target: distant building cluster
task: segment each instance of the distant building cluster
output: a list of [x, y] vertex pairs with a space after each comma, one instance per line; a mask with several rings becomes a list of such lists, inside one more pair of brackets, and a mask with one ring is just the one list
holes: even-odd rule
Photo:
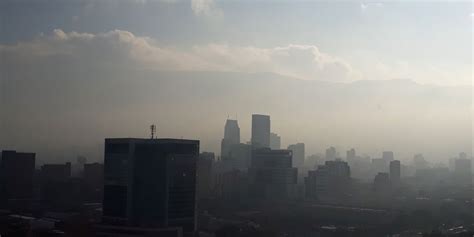
[[[67, 162], [60, 164], [36, 164], [36, 154], [5, 150], [1, 152], [0, 169], [0, 209], [8, 211], [0, 215], [6, 226], [0, 225], [0, 233], [22, 231], [50, 236], [62, 236], [81, 222], [74, 218], [86, 217], [87, 228], [75, 229], [85, 236], [194, 236], [213, 230], [217, 233], [227, 233], [227, 226], [238, 224], [240, 232], [253, 233], [262, 227], [250, 221], [257, 219], [259, 211], [239, 212], [238, 217], [249, 222], [229, 221], [213, 217], [208, 211], [222, 208], [221, 204], [226, 203], [225, 211], [241, 207], [265, 208], [269, 205], [280, 207], [291, 206], [302, 212], [316, 208], [320, 210], [335, 209], [327, 215], [361, 215], [363, 219], [375, 215], [385, 215], [385, 211], [367, 208], [348, 208], [349, 206], [379, 208], [413, 205], [417, 208], [433, 205], [430, 200], [435, 198], [446, 205], [470, 196], [472, 189], [472, 160], [464, 153], [450, 160], [449, 167], [430, 164], [422, 154], [415, 154], [411, 163], [402, 163], [392, 151], [383, 151], [380, 157], [359, 156], [354, 148], [348, 149], [342, 158], [335, 147], [328, 147], [323, 154], [306, 155], [305, 143], [297, 142], [282, 149], [281, 137], [272, 131], [270, 115], [253, 114], [250, 142], [242, 142], [238, 120], [228, 119], [225, 123], [220, 155], [200, 151], [200, 142], [196, 140], [157, 138], [105, 138], [103, 163], [88, 163], [86, 158], [78, 157], [75, 163]], [[351, 230], [352, 227], [339, 229], [335, 227], [319, 226], [312, 229], [319, 231]], [[457, 228], [443, 229], [444, 232], [466, 230]], [[17, 230], [11, 226], [22, 226], [22, 230]], [[413, 200], [408, 205], [405, 200]]]

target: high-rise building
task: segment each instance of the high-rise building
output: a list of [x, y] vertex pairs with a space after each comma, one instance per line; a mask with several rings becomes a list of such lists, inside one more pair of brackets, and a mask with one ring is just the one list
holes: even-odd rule
[[394, 160], [390, 162], [389, 169], [390, 181], [391, 179], [392, 184], [397, 184], [400, 182], [401, 174], [401, 164], [399, 160]]
[[237, 120], [233, 120], [227, 119], [226, 122], [224, 132], [224, 137], [221, 142], [221, 157], [227, 157], [229, 154], [230, 148], [232, 145], [239, 144], [240, 142], [240, 129]]
[[356, 152], [354, 148], [352, 148], [346, 152], [346, 161], [350, 163], [354, 162], [356, 158]]
[[292, 152], [289, 150], [272, 150], [268, 148], [260, 148], [252, 151], [252, 157], [251, 168], [249, 168], [249, 176], [253, 191], [251, 191], [256, 197], [270, 199], [288, 198], [293, 196], [295, 194], [297, 179], [297, 168], [292, 168]]
[[35, 153], [27, 153], [3, 150], [1, 154], [0, 171], [0, 199], [28, 199], [33, 197], [33, 180], [35, 169]]
[[386, 161], [387, 164], [392, 161], [394, 160], [394, 153], [391, 151], [384, 151], [382, 154], [382, 159]]
[[42, 182], [45, 183], [54, 182], [65, 181], [69, 178], [71, 177], [71, 163], [69, 162], [64, 163], [66, 164], [45, 164], [41, 166], [41, 174]]
[[103, 183], [104, 169], [104, 165], [99, 163], [85, 163], [83, 167], [83, 174], [86, 200], [91, 201], [101, 201], [103, 194]]
[[249, 168], [251, 159], [251, 145], [247, 144], [239, 143], [241, 144], [235, 144], [231, 146], [229, 154], [229, 159], [224, 160], [224, 162], [226, 162], [228, 168], [230, 168], [229, 170], [235, 169], [242, 170], [246, 170]]
[[176, 227], [183, 227], [183, 232], [190, 233], [196, 231], [196, 164], [199, 153], [199, 141], [195, 140], [169, 139], [148, 139], [119, 138], [115, 139], [105, 139], [104, 176], [103, 223], [113, 223], [131, 226], [141, 226], [161, 228]]
[[472, 184], [472, 170], [471, 168], [472, 162], [471, 160], [466, 158], [468, 156], [463, 156], [461, 152], [459, 158], [454, 160], [454, 175], [455, 179], [458, 184], [464, 184], [462, 185]]
[[272, 150], [276, 150], [281, 149], [281, 138], [278, 134], [274, 133], [270, 133], [270, 147]]
[[413, 164], [416, 170], [418, 170], [427, 169], [429, 166], [429, 164], [425, 159], [423, 155], [424, 154], [415, 154], [413, 158]]
[[327, 149], [326, 150], [326, 154], [325, 156], [326, 160], [336, 160], [337, 156], [336, 148], [335, 147], [331, 147]]
[[296, 143], [298, 144], [293, 144], [288, 146], [288, 150], [291, 150], [293, 155], [293, 167], [299, 168], [300, 169], [304, 167], [305, 157], [305, 144], [303, 143]]
[[270, 146], [270, 116], [266, 115], [254, 114], [252, 116], [252, 121], [251, 142], [254, 148], [269, 148]]
[[379, 172], [388, 172], [388, 164], [387, 160], [386, 160], [382, 158], [373, 158], [371, 162], [371, 167], [372, 171], [376, 174]]
[[58, 210], [68, 210], [66, 209], [77, 207], [80, 203], [82, 201], [80, 197], [85, 193], [81, 190], [82, 186], [82, 182], [77, 178], [71, 178], [72, 166], [70, 162], [62, 164], [44, 164], [41, 168], [41, 184], [40, 191], [42, 202], [50, 208]]
[[199, 157], [197, 163], [197, 197], [200, 198], [206, 198], [210, 197], [212, 188], [213, 166], [214, 160], [215, 162], [215, 157], [214, 153], [210, 152], [204, 152], [199, 155]]
[[322, 199], [328, 198], [330, 199], [340, 197], [344, 197], [349, 191], [351, 177], [351, 173], [349, 165], [345, 162], [340, 160], [329, 160], [331, 161], [326, 161], [324, 165], [320, 165], [317, 169], [308, 172], [308, 177], [305, 178], [306, 193], [306, 197]]
[[382, 194], [387, 194], [391, 187], [390, 184], [391, 184], [389, 174], [385, 172], [380, 172], [375, 176], [373, 185], [374, 191], [379, 193]]

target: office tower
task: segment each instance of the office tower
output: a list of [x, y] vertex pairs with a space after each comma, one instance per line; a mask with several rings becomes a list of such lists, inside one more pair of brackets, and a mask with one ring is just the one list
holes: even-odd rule
[[429, 167], [429, 164], [425, 159], [423, 155], [424, 154], [415, 154], [413, 160], [413, 164], [416, 170], [423, 169], [425, 169]]
[[305, 158], [305, 164], [306, 168], [312, 169], [316, 169], [318, 165], [320, 165], [324, 164], [325, 161], [326, 160], [319, 155], [315, 154], [311, 155], [309, 155], [309, 156]]
[[392, 161], [394, 160], [394, 153], [391, 151], [384, 151], [382, 154], [382, 159], [386, 161], [387, 164]]
[[269, 148], [270, 146], [270, 116], [266, 115], [253, 114], [252, 117], [252, 121], [251, 142], [254, 148]]
[[45, 205], [46, 205], [50, 208], [60, 211], [70, 209], [79, 206], [82, 200], [81, 199], [83, 193], [81, 180], [71, 178], [71, 163], [68, 162], [64, 164], [44, 164], [41, 168], [40, 174], [41, 176], [41, 185], [40, 189], [41, 193], [41, 199]]
[[76, 159], [76, 163], [72, 165], [72, 176], [82, 176], [83, 174], [84, 165], [87, 163], [87, 158], [83, 156], [78, 156]]
[[83, 173], [85, 192], [85, 197], [87, 201], [101, 202], [103, 195], [103, 183], [104, 169], [104, 165], [99, 163], [85, 163], [83, 167]]
[[11, 199], [29, 199], [33, 197], [33, 178], [35, 170], [35, 153], [27, 153], [3, 150], [1, 154], [0, 173], [0, 199], [6, 200]]
[[346, 152], [346, 161], [350, 163], [355, 161], [356, 157], [356, 152], [354, 148], [352, 148]]
[[454, 175], [456, 183], [462, 185], [467, 185], [472, 183], [472, 169], [471, 171], [472, 162], [471, 160], [466, 158], [468, 156], [462, 155], [462, 152], [459, 157], [459, 158], [454, 160]]
[[379, 172], [375, 177], [374, 179], [373, 188], [375, 192], [378, 192], [382, 194], [389, 194], [387, 193], [390, 189], [390, 181], [389, 174], [385, 172]]
[[240, 142], [240, 128], [239, 128], [237, 120], [233, 120], [227, 119], [226, 122], [224, 132], [224, 137], [221, 142], [221, 157], [227, 157], [231, 146], [235, 144], [239, 144]]
[[227, 170], [237, 169], [242, 171], [247, 170], [250, 166], [251, 154], [252, 146], [248, 144], [244, 144], [240, 143], [241, 144], [235, 144], [230, 147], [229, 158], [224, 160], [226, 164]]
[[270, 133], [270, 147], [272, 150], [276, 150], [281, 149], [281, 137], [277, 135], [279, 134], [274, 133]]
[[306, 196], [311, 198], [324, 199], [331, 199], [340, 197], [344, 197], [349, 192], [351, 176], [350, 166], [346, 162], [339, 160], [332, 160], [330, 161], [326, 161], [324, 165], [320, 165], [317, 169], [308, 172], [308, 176], [305, 180], [306, 192]]
[[42, 182], [45, 183], [53, 181], [64, 181], [71, 177], [71, 163], [69, 162], [64, 163], [66, 164], [45, 164], [41, 166], [41, 174]]
[[399, 160], [394, 160], [390, 162], [389, 169], [390, 179], [393, 184], [397, 184], [400, 182], [401, 174], [401, 164]]
[[252, 151], [252, 158], [251, 167], [249, 170], [249, 176], [252, 189], [251, 193], [258, 197], [258, 198], [273, 199], [289, 198], [295, 195], [295, 191], [297, 180], [297, 168], [292, 168], [292, 152], [289, 150], [272, 150], [268, 148], [260, 148]]
[[376, 172], [374, 173], [383, 172], [387, 172], [388, 170], [388, 163], [385, 159], [381, 158], [374, 158], [376, 159], [372, 159], [371, 166], [372, 170]]
[[303, 166], [304, 168], [305, 154], [305, 144], [303, 143], [296, 143], [298, 144], [293, 144], [288, 146], [288, 150], [291, 150], [293, 155], [293, 165], [291, 166], [301, 169]]
[[236, 201], [240, 201], [247, 198], [248, 188], [248, 177], [246, 173], [237, 169], [233, 169], [216, 174], [215, 179], [215, 189], [217, 197], [229, 200], [235, 199]]
[[204, 152], [199, 155], [199, 157], [197, 163], [197, 197], [200, 198], [209, 198], [211, 194], [213, 173], [213, 164], [215, 160], [215, 156], [214, 153], [210, 152]]
[[171, 139], [149, 139], [118, 138], [114, 139], [105, 139], [104, 176], [103, 222], [132, 226], [143, 226], [160, 228], [177, 227], [183, 227], [183, 232], [190, 233], [196, 231], [196, 164], [199, 153], [199, 141], [193, 140]]
[[327, 149], [326, 150], [326, 154], [325, 156], [326, 160], [336, 160], [337, 156], [337, 153], [335, 147], [331, 147]]

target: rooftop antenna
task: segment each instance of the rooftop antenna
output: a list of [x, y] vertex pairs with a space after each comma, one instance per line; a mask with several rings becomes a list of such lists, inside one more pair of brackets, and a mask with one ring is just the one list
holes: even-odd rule
[[156, 127], [153, 123], [150, 127], [151, 133], [151, 139], [154, 139], [155, 138], [156, 128]]

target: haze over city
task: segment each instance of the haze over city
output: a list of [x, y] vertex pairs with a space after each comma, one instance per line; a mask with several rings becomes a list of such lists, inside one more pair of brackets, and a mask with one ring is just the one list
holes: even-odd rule
[[199, 139], [204, 150], [218, 152], [225, 118], [238, 119], [241, 124], [243, 140], [250, 140], [250, 114], [255, 113], [271, 114], [273, 130], [281, 135], [283, 144], [305, 141], [309, 153], [322, 153], [327, 146], [337, 146], [344, 150], [354, 146], [364, 153], [374, 156], [383, 150], [390, 149], [410, 160], [414, 153], [423, 153], [432, 161], [443, 161], [460, 151], [471, 152], [472, 135], [472, 6], [471, 2], [319, 2], [258, 2], [196, 1], [77, 1], [73, 3], [38, 1], [2, 2], [1, 67], [2, 74], [1, 95], [2, 115], [0, 143], [3, 147], [38, 151], [38, 159], [57, 161], [81, 154], [100, 160], [102, 138], [108, 136], [148, 136], [148, 125], [156, 123], [160, 137], [185, 137]]
[[458, 1], [262, 0], [258, 1], [192, 0], [5, 0], [0, 2], [0, 237], [121, 237], [308, 237], [474, 237], [473, 94], [473, 38], [474, 6], [472, 1]]

